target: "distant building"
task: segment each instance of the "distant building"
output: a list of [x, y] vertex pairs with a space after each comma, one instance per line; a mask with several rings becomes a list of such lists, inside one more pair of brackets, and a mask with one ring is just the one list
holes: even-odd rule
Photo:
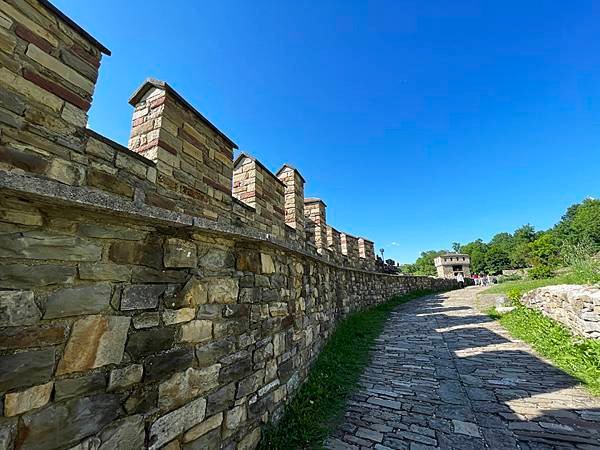
[[453, 253], [449, 253], [436, 257], [434, 260], [435, 266], [437, 270], [437, 276], [440, 278], [454, 278], [460, 273], [466, 278], [471, 276], [470, 269], [470, 258], [468, 254]]

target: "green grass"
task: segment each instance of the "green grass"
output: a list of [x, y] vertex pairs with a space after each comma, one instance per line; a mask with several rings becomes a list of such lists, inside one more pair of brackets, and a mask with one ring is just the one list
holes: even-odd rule
[[563, 284], [577, 284], [577, 281], [569, 274], [564, 274], [562, 275], [545, 279], [532, 279], [509, 281], [503, 283], [497, 284], [482, 292], [484, 294], [507, 294], [510, 290], [517, 289], [523, 293], [536, 288], [552, 285]]
[[382, 331], [386, 320], [395, 307], [410, 300], [433, 293], [428, 291], [420, 291], [393, 298], [389, 301], [368, 310], [352, 314], [339, 324], [319, 355], [306, 380], [292, 400], [286, 407], [284, 415], [278, 424], [267, 428], [257, 449], [316, 449], [323, 448], [323, 443], [331, 431], [339, 422], [343, 416], [346, 400], [356, 387], [360, 376], [369, 359], [369, 353], [376, 339]]
[[517, 303], [517, 308], [510, 313], [500, 314], [493, 308], [487, 312], [492, 318], [497, 320], [515, 337], [527, 342], [541, 355], [549, 359], [558, 367], [579, 380], [595, 395], [600, 395], [600, 341], [592, 339], [586, 339], [573, 336], [568, 329], [555, 321], [534, 310]]

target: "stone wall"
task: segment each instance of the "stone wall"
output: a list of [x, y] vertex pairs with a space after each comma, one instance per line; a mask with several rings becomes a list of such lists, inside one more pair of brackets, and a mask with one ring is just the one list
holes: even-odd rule
[[537, 310], [549, 317], [563, 324], [575, 334], [589, 338], [600, 339], [600, 288], [594, 287], [574, 285], [557, 285], [535, 289], [525, 294], [521, 300], [524, 305]]
[[[101, 56], [109, 51], [47, 2], [38, 0], [0, 0], [0, 448], [156, 449], [161, 447], [251, 449], [257, 444], [262, 424], [277, 420], [339, 320], [348, 313], [375, 305], [394, 295], [420, 289], [444, 290], [456, 287], [455, 281], [385, 275], [366, 270], [355, 238], [342, 256], [337, 230], [327, 248], [323, 230], [319, 248], [304, 238], [303, 179], [293, 167], [274, 175], [255, 159], [247, 186], [264, 184], [253, 205], [233, 195], [235, 144], [164, 82], [148, 79], [129, 101], [135, 107], [129, 149], [85, 128]], [[323, 222], [320, 229], [336, 231]]]

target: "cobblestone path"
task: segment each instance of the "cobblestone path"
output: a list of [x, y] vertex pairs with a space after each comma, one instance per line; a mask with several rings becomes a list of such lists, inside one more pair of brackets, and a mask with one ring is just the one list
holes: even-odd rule
[[362, 376], [359, 389], [349, 400], [343, 423], [326, 443], [328, 449], [462, 449], [562, 449], [567, 448], [600, 449], [600, 398], [591, 397], [575, 380], [536, 355], [528, 345], [511, 337], [501, 326], [473, 307], [478, 288], [469, 288], [413, 301], [401, 306], [393, 313], [376, 345], [371, 362]]

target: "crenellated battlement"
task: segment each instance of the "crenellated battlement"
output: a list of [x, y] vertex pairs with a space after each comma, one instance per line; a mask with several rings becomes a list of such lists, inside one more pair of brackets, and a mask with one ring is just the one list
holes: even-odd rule
[[134, 92], [129, 101], [133, 108], [130, 138], [126, 148], [86, 128], [87, 112], [90, 107], [102, 55], [110, 55], [108, 50], [48, 3], [29, 0], [25, 9], [2, 1], [3, 51], [0, 55], [0, 87], [2, 95], [2, 147], [0, 151], [0, 169], [43, 177], [73, 186], [87, 186], [151, 206], [229, 225], [258, 230], [281, 239], [293, 241], [327, 259], [349, 267], [373, 269], [375, 260], [372, 241], [342, 233], [339, 246], [326, 221], [326, 204], [320, 199], [303, 198], [305, 180], [297, 169], [287, 163], [274, 174], [254, 156], [242, 152], [233, 160], [237, 145], [167, 83], [156, 79], [148, 79]]

